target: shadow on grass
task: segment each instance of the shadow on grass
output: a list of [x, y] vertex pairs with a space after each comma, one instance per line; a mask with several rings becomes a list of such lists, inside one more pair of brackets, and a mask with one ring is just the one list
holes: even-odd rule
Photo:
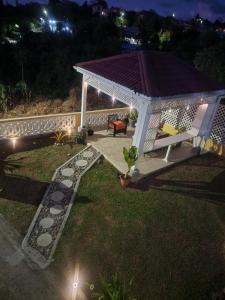
[[[189, 195], [194, 198], [199, 199], [205, 200], [219, 204], [225, 204], [225, 166], [217, 165], [217, 163], [221, 161], [225, 162], [225, 160], [217, 157], [215, 155], [211, 156], [206, 155], [203, 160], [200, 164], [196, 163], [195, 159], [182, 163], [182, 167], [186, 166], [187, 168], [195, 166], [213, 168], [211, 167], [222, 169], [220, 173], [216, 176], [215, 176], [211, 182], [205, 181], [184, 180], [164, 179], [160, 178], [160, 175], [164, 174], [169, 171], [173, 170], [180, 165], [172, 166], [166, 170], [163, 170], [149, 176], [135, 183], [131, 183], [130, 187], [138, 190], [147, 191], [152, 190], [150, 189], [171, 192], [181, 195]], [[211, 171], [206, 169], [201, 172], [209, 172]], [[188, 168], [186, 171], [188, 176]]]
[[18, 139], [14, 149], [12, 143], [9, 139], [3, 142], [1, 142], [0, 146], [1, 150], [0, 155], [0, 159], [4, 159], [9, 155], [21, 152], [28, 151], [41, 148], [52, 145], [54, 144], [54, 140], [51, 138], [52, 134], [50, 134], [39, 137], [25, 137]]
[[1, 184], [0, 189], [1, 187], [0, 194], [0, 198], [3, 198], [9, 200], [20, 202], [37, 206], [39, 205], [46, 189], [49, 183], [36, 181], [26, 177], [11, 175], [5, 175], [4, 178], [0, 177]]
[[75, 201], [76, 203], [85, 204], [93, 203], [93, 200], [87, 197], [83, 196], [79, 196], [77, 195], [75, 199]]
[[49, 183], [36, 181], [30, 178], [22, 176], [13, 175], [7, 174], [14, 171], [12, 170], [18, 169], [23, 166], [23, 158], [15, 160], [9, 159], [6, 158], [12, 154], [32, 150], [48, 146], [53, 144], [53, 142], [49, 135], [44, 137], [38, 138], [20, 138], [14, 150], [12, 146], [11, 141], [7, 141], [1, 144], [0, 161], [0, 197], [9, 200], [29, 204], [37, 206], [40, 204], [42, 197]]

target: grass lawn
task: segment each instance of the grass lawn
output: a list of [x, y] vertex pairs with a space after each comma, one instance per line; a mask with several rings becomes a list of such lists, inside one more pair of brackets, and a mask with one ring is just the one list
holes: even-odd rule
[[[106, 161], [96, 164], [82, 179], [76, 199], [55, 254], [55, 260], [50, 267], [50, 271], [57, 275], [60, 283], [49, 299], [56, 299], [58, 295], [66, 284], [71, 269], [78, 261], [82, 270], [81, 274], [85, 280], [96, 283], [100, 272], [108, 276], [117, 271], [123, 279], [127, 281], [134, 277], [133, 291], [138, 300], [185, 299], [211, 299], [212, 292], [225, 288], [225, 160], [211, 154], [207, 154], [190, 160], [153, 176], [148, 177], [124, 190], [119, 185], [116, 170]], [[15, 228], [23, 235], [27, 229], [43, 193], [56, 167], [69, 158], [68, 154], [73, 154], [80, 150], [82, 146], [68, 146], [56, 147], [52, 145], [40, 145], [36, 144], [33, 150], [19, 152], [5, 155], [5, 161], [21, 161], [21, 167], [10, 171], [2, 172], [3, 184], [3, 189], [0, 193], [0, 211]]]

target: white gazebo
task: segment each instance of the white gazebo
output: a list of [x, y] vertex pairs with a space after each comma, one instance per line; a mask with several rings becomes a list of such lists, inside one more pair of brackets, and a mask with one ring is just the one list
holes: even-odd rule
[[[137, 147], [139, 156], [144, 153], [167, 147], [167, 152], [164, 159], [167, 163], [171, 149], [171, 145], [188, 140], [192, 139], [194, 147], [202, 147], [204, 142], [210, 135], [213, 120], [216, 113], [222, 96], [225, 96], [225, 87], [208, 79], [205, 75], [198, 72], [194, 67], [174, 56], [167, 53], [151, 51], [139, 51], [82, 63], [75, 66], [74, 68], [83, 75], [82, 92], [81, 119], [81, 127], [86, 126], [86, 113], [87, 89], [89, 85], [117, 100], [122, 102], [130, 107], [130, 109], [135, 108], [138, 112], [138, 119], [131, 144]], [[157, 139], [157, 132], [162, 121], [174, 119], [176, 113], [176, 123], [184, 117], [185, 112], [189, 117], [189, 123], [181, 133], [160, 139]], [[186, 125], [185, 119], [182, 124]], [[175, 127], [177, 125], [172, 122]]]

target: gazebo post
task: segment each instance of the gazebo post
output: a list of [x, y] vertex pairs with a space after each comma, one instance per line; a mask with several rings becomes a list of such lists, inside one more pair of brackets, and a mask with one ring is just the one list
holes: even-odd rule
[[199, 135], [202, 136], [204, 136], [207, 140], [209, 137], [211, 132], [213, 121], [219, 106], [220, 100], [219, 96], [218, 98], [217, 96], [216, 99], [215, 103], [209, 104], [208, 105], [206, 110], [205, 113], [201, 127], [199, 131]]
[[81, 129], [85, 127], [86, 125], [86, 112], [87, 96], [87, 88], [88, 84], [87, 83], [85, 80], [84, 75], [83, 77], [82, 86], [82, 90], [81, 107], [81, 123], [80, 127]]
[[138, 156], [140, 156], [143, 152], [144, 145], [146, 134], [148, 128], [150, 115], [148, 112], [149, 105], [147, 104], [143, 104], [139, 112], [138, 120], [137, 123], [134, 136], [133, 137], [133, 141], [132, 145], [137, 147], [138, 151]]

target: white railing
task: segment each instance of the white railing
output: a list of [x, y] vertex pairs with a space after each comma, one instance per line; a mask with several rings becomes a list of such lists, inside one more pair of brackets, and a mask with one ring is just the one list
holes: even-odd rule
[[55, 115], [49, 115], [30, 117], [0, 120], [0, 139], [5, 139], [15, 137], [34, 136], [53, 132], [58, 129], [65, 130], [72, 127], [76, 127], [76, 115], [73, 113], [63, 115], [59, 114]]
[[[26, 117], [7, 119], [0, 119], [0, 140], [9, 138], [31, 136], [35, 136], [43, 134], [51, 133], [59, 129], [64, 130], [73, 129], [77, 130], [77, 129], [80, 124], [80, 112], [76, 112], [72, 113], [60, 114], [44, 115], [40, 116]], [[118, 114], [119, 118], [123, 118], [128, 112], [128, 108], [118, 108], [116, 109], [112, 109], [92, 111], [87, 112], [87, 121], [88, 125], [94, 128], [97, 126], [102, 126], [107, 124], [108, 115], [116, 113]]]

